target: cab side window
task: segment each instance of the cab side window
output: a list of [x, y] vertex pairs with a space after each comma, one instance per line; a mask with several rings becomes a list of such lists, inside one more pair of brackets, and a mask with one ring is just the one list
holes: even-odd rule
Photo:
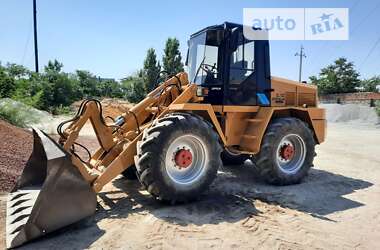
[[238, 38], [238, 45], [235, 51], [233, 51], [231, 55], [230, 70], [230, 84], [239, 84], [245, 80], [249, 75], [251, 75], [254, 70], [254, 41], [246, 40], [241, 32]]

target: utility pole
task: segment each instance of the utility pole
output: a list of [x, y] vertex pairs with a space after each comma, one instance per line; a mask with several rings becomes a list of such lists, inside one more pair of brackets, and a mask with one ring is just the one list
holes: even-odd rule
[[38, 51], [37, 34], [37, 15], [36, 4], [36, 0], [33, 0], [33, 14], [34, 32], [34, 45], [35, 63], [35, 70], [38, 74], [39, 70], [38, 55]]
[[298, 54], [298, 51], [295, 55], [295, 56], [299, 56], [300, 59], [298, 60], [300, 60], [299, 65], [299, 82], [303, 81], [302, 80], [302, 72], [303, 58], [306, 58], [306, 55], [305, 55], [303, 46], [301, 45], [300, 51]]

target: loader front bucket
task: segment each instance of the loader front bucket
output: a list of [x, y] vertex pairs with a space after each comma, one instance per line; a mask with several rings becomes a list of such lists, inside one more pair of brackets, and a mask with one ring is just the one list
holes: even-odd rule
[[7, 248], [11, 248], [22, 245], [26, 242], [73, 223], [94, 213], [96, 208], [96, 195], [89, 184], [82, 176], [76, 167], [72, 164], [70, 155], [58, 144], [52, 139], [40, 130], [33, 129], [34, 140], [33, 151], [28, 161], [20, 179], [12, 192], [8, 195], [7, 206], [6, 231], [6, 240]]

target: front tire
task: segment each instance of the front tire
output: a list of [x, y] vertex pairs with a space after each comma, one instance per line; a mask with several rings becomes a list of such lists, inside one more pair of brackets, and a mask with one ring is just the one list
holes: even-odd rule
[[136, 172], [136, 168], [135, 165], [132, 165], [122, 172], [123, 177], [129, 180], [136, 180], [137, 178]]
[[135, 163], [140, 181], [149, 193], [158, 199], [171, 202], [185, 202], [193, 200], [206, 190], [215, 178], [217, 174], [217, 170], [222, 164], [220, 157], [221, 149], [218, 136], [210, 124], [199, 116], [191, 114], [181, 113], [173, 113], [159, 119], [149, 128], [144, 131], [142, 140], [137, 143], [137, 155], [135, 158]]
[[305, 123], [298, 119], [289, 117], [290, 118], [280, 118], [273, 121], [269, 125], [263, 139], [260, 151], [255, 157], [257, 167], [262, 178], [267, 182], [271, 184], [282, 185], [296, 184], [301, 182], [303, 178], [307, 175], [309, 170], [313, 165], [313, 161], [315, 154], [315, 143], [313, 133]]

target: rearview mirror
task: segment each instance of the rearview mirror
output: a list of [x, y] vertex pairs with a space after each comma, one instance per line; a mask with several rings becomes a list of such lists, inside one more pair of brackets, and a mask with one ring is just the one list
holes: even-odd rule
[[185, 64], [185, 66], [188, 66], [188, 60], [189, 54], [189, 50], [188, 48], [187, 52]]

